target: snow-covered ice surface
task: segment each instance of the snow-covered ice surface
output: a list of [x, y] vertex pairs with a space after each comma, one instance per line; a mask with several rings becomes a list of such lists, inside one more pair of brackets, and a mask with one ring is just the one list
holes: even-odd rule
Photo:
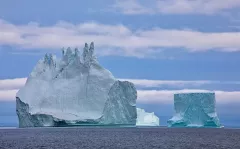
[[174, 101], [175, 115], [169, 120], [168, 121], [168, 126], [171, 127], [222, 127], [220, 124], [219, 119], [216, 112], [216, 106], [215, 93], [181, 93], [179, 94], [175, 94], [174, 97]]
[[73, 51], [69, 48], [62, 50], [62, 58], [58, 59], [50, 54], [46, 54], [44, 58], [39, 61], [28, 78], [24, 87], [19, 90], [16, 96], [17, 106], [17, 113], [19, 120], [19, 127], [32, 127], [53, 126], [90, 125], [135, 125], [137, 116], [136, 107], [137, 91], [132, 83], [125, 81], [122, 82], [115, 79], [111, 72], [102, 67], [98, 62], [94, 54], [94, 45], [92, 42], [89, 47], [86, 43], [83, 50], [83, 54], [79, 55], [78, 48]]
[[146, 110], [138, 108], [137, 109], [137, 121], [136, 125], [139, 126], [159, 126], [159, 118], [153, 113], [155, 112], [149, 113], [144, 111]]

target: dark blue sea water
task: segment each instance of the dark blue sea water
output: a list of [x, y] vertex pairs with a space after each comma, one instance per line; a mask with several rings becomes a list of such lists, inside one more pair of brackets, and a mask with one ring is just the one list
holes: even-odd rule
[[0, 129], [0, 148], [3, 149], [39, 149], [37, 148], [46, 149], [119, 149], [240, 149], [240, 129], [232, 129], [218, 128], [214, 129], [206, 128], [145, 128], [135, 128], [97, 127], [73, 127], [71, 128], [39, 128], [17, 129]]

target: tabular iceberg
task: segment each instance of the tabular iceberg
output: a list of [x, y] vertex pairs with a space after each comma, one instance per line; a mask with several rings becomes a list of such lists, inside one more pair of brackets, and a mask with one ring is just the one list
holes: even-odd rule
[[144, 111], [146, 110], [138, 108], [137, 109], [137, 121], [136, 125], [139, 126], [159, 126], [159, 118], [153, 113], [155, 112], [149, 113]]
[[137, 91], [132, 83], [125, 81], [121, 82], [114, 78], [110, 71], [103, 68], [98, 62], [94, 54], [94, 43], [92, 42], [89, 47], [86, 43], [81, 57], [77, 48], [74, 52], [69, 48], [62, 51], [62, 59], [58, 59], [50, 54], [46, 54], [44, 58], [39, 61], [28, 78], [24, 87], [19, 90], [16, 96], [16, 109], [19, 121], [19, 127], [67, 126], [78, 125], [135, 125], [137, 117], [136, 107]]
[[215, 108], [216, 102], [215, 97], [215, 93], [184, 93], [180, 94], [175, 94], [174, 97], [174, 101], [175, 115], [169, 120], [168, 121], [168, 126], [171, 127], [221, 127], [216, 111], [216, 106]]

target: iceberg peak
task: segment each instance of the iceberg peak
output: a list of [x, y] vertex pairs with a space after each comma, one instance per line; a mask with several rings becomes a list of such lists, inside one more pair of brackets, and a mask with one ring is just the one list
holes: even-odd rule
[[52, 54], [48, 54], [46, 53], [44, 57], [43, 63], [50, 67], [56, 67], [56, 63], [54, 59]]
[[78, 48], [75, 48], [75, 53], [74, 53], [76, 57], [79, 57], [79, 52]]
[[94, 42], [91, 42], [90, 44], [90, 48], [86, 42], [85, 44], [85, 48], [84, 46], [82, 57], [83, 55], [83, 62], [85, 66], [89, 67], [89, 66], [94, 59], [95, 59], [94, 52]]
[[94, 42], [91, 42], [89, 50], [89, 53], [92, 57], [94, 53]]

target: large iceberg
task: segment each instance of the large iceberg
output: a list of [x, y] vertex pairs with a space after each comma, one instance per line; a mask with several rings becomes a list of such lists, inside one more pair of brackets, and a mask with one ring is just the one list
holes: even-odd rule
[[179, 94], [175, 94], [174, 97], [174, 101], [175, 115], [169, 120], [168, 121], [168, 126], [171, 127], [221, 127], [216, 111], [216, 106], [215, 93], [181, 93]]
[[119, 81], [115, 79], [111, 72], [103, 68], [98, 62], [94, 54], [94, 43], [92, 42], [89, 47], [86, 43], [81, 56], [77, 48], [73, 51], [69, 48], [62, 50], [62, 58], [58, 59], [54, 56], [50, 54], [46, 54], [44, 58], [39, 61], [28, 78], [24, 87], [19, 90], [16, 96], [16, 109], [19, 121], [19, 127], [36, 127], [51, 126], [55, 127], [60, 126], [91, 125], [135, 125], [137, 117], [136, 107], [137, 91], [132, 83], [125, 81]]
[[155, 112], [149, 113], [144, 111], [146, 110], [138, 108], [137, 109], [137, 121], [136, 125], [139, 126], [159, 126], [159, 118], [153, 113]]

